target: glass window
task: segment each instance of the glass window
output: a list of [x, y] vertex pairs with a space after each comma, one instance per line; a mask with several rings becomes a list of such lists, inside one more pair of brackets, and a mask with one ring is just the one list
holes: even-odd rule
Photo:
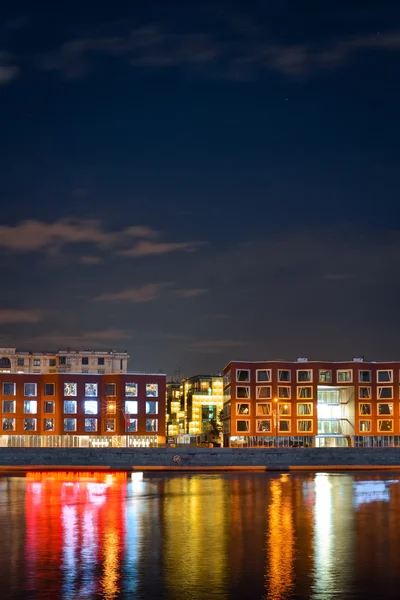
[[393, 413], [393, 404], [391, 403], [378, 403], [378, 415], [392, 415]]
[[282, 432], [290, 432], [290, 420], [279, 419], [279, 431]]
[[44, 404], [44, 413], [47, 414], [53, 414], [55, 411], [55, 402], [53, 401], [45, 401]]
[[36, 431], [36, 427], [37, 419], [35, 418], [25, 418], [24, 421], [24, 431]]
[[259, 415], [271, 415], [271, 403], [257, 403], [256, 408], [256, 414]]
[[371, 387], [360, 387], [359, 390], [359, 398], [362, 399], [371, 399]]
[[16, 384], [14, 383], [3, 382], [3, 395], [6, 396], [15, 396], [16, 394]]
[[82, 357], [82, 361], [81, 364], [84, 365], [89, 365], [89, 357], [85, 356], [87, 357]]
[[85, 383], [85, 397], [97, 397], [98, 393], [98, 385], [95, 383]]
[[312, 399], [313, 393], [312, 395], [313, 388], [310, 386], [298, 386], [297, 389], [297, 398], [300, 399], [306, 398], [307, 399]]
[[259, 382], [270, 382], [271, 380], [271, 369], [259, 369], [257, 370], [256, 371], [256, 381]]
[[393, 388], [388, 386], [386, 387], [378, 387], [378, 399], [392, 399], [393, 397]]
[[64, 421], [64, 432], [76, 432], [77, 422], [76, 418], [65, 418]]
[[360, 433], [361, 432], [371, 432], [372, 429], [371, 424], [371, 420], [361, 420], [359, 424]]
[[154, 383], [147, 383], [146, 386], [146, 397], [158, 397], [158, 384]]
[[298, 403], [297, 406], [297, 415], [300, 416], [306, 415], [310, 417], [313, 413], [313, 404], [311, 403]]
[[297, 370], [297, 382], [312, 382], [312, 370]]
[[158, 414], [158, 402], [156, 401], [146, 401], [146, 414]]
[[291, 404], [279, 403], [278, 407], [279, 413], [279, 415], [288, 416], [292, 415], [291, 414]]
[[116, 384], [114, 383], [106, 383], [104, 388], [105, 390], [105, 396], [116, 396]]
[[15, 418], [3, 418], [2, 423], [3, 432], [4, 431], [15, 431]]
[[271, 386], [257, 386], [256, 389], [256, 395], [257, 399], [261, 399], [266, 398], [264, 399], [269, 399], [272, 397]]
[[97, 418], [85, 418], [85, 432], [90, 433], [92, 433], [97, 432], [97, 422], [98, 424]]
[[250, 412], [250, 404], [248, 403], [241, 403], [236, 405], [237, 411], [236, 411], [238, 415], [248, 415]]
[[312, 432], [313, 427], [313, 422], [314, 421], [306, 419], [308, 420], [298, 420], [297, 423], [297, 431], [300, 432]]
[[249, 382], [250, 380], [250, 371], [248, 370], [244, 370], [238, 369], [236, 372], [236, 380], [239, 382]]
[[393, 381], [393, 371], [391, 370], [378, 370], [377, 373], [377, 379], [378, 383], [392, 383]]
[[55, 367], [56, 365], [56, 359], [49, 359], [49, 366], [51, 367]]
[[55, 387], [54, 383], [46, 383], [44, 386], [44, 396], [54, 396], [55, 394]]
[[25, 362], [24, 358], [17, 358], [17, 366], [24, 366]]
[[97, 362], [98, 366], [103, 366], [105, 365], [105, 361], [104, 357], [99, 357]]
[[128, 414], [137, 414], [138, 412], [138, 402], [136, 401], [125, 401], [125, 413]]
[[250, 387], [246, 386], [237, 386], [236, 391], [237, 392], [236, 395], [237, 398], [250, 398]]
[[291, 397], [291, 388], [289, 387], [282, 386], [278, 386], [278, 398], [283, 399], [290, 399]]
[[372, 413], [372, 405], [369, 403], [360, 403], [359, 406], [359, 414], [362, 415], [371, 415]]
[[137, 432], [137, 426], [138, 420], [135, 418], [128, 418], [125, 422], [125, 428], [126, 432]]
[[66, 365], [66, 357], [64, 356], [60, 356], [58, 360], [59, 361], [59, 365]]
[[38, 367], [39, 367], [41, 363], [40, 359], [36, 359], [38, 358], [34, 359], [33, 360], [33, 366]]
[[290, 382], [291, 380], [291, 374], [290, 370], [278, 370], [278, 381], [281, 382]]
[[345, 370], [337, 370], [337, 382], [340, 383], [348, 383], [352, 382], [352, 369], [347, 369]]
[[257, 423], [257, 432], [271, 432], [271, 419], [262, 419], [264, 420], [258, 419], [256, 423]]
[[137, 383], [126, 383], [125, 386], [125, 396], [128, 397], [137, 397], [138, 395], [138, 387]]
[[110, 418], [106, 419], [105, 418], [104, 425], [105, 432], [115, 432], [116, 430], [116, 423], [115, 419], [108, 419]]
[[24, 386], [24, 396], [33, 396], [33, 397], [37, 396], [37, 384], [35, 383], [25, 383]]
[[90, 400], [86, 400], [84, 403], [84, 412], [85, 414], [94, 415], [98, 414], [98, 402], [96, 401]]
[[35, 400], [25, 400], [24, 403], [24, 413], [27, 414], [36, 414], [37, 412], [37, 401]]
[[148, 418], [147, 420], [146, 418], [146, 432], [157, 432], [158, 430], [158, 419], [152, 419]]
[[372, 380], [372, 374], [370, 370], [360, 370], [359, 373], [359, 382], [364, 383], [370, 383]]
[[64, 396], [76, 397], [77, 395], [77, 384], [75, 383], [64, 383]]
[[2, 405], [2, 412], [5, 413], [15, 413], [16, 411], [16, 403], [15, 401], [3, 400]]
[[223, 383], [224, 387], [229, 384], [230, 384], [231, 380], [231, 372], [229, 369], [223, 376]]
[[54, 431], [55, 427], [54, 420], [53, 418], [45, 418], [44, 421], [44, 431]]
[[378, 431], [381, 432], [392, 432], [393, 430], [393, 420], [378, 420]]
[[331, 383], [332, 381], [332, 371], [330, 370], [320, 370], [319, 373], [319, 379], [320, 383]]
[[64, 413], [67, 414], [76, 414], [77, 412], [77, 401], [76, 401], [66, 400], [68, 401], [64, 401]]
[[248, 420], [239, 420], [236, 422], [237, 432], [249, 432], [250, 430], [250, 421]]

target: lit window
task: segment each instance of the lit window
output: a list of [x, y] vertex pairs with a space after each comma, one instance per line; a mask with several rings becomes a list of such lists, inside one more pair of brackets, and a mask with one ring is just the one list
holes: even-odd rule
[[239, 398], [250, 398], [250, 387], [246, 386], [237, 386], [236, 391], [236, 397]]
[[114, 383], [107, 383], [104, 388], [105, 390], [105, 396], [109, 396], [111, 397], [116, 396], [116, 384]]
[[27, 414], [36, 414], [37, 412], [37, 401], [35, 400], [25, 400], [24, 403], [24, 413]]
[[278, 370], [278, 381], [281, 382], [290, 382], [291, 380], [291, 374], [290, 370]]
[[85, 414], [94, 415], [98, 413], [98, 402], [96, 401], [91, 400], [89, 401], [85, 401], [84, 404], [84, 412]]
[[52, 414], [54, 413], [55, 405], [54, 401], [45, 401], [44, 404], [44, 413], [47, 414]]
[[360, 370], [359, 373], [359, 382], [362, 383], [370, 383], [372, 380], [372, 374], [370, 370]]
[[116, 430], [116, 424], [115, 419], [105, 419], [104, 424], [104, 429], [106, 433], [115, 432]]
[[332, 371], [330, 370], [320, 370], [319, 373], [319, 379], [320, 383], [331, 383], [332, 381]]
[[85, 383], [85, 397], [97, 397], [98, 393], [98, 387], [96, 383]]
[[25, 418], [24, 421], [24, 431], [36, 431], [36, 427], [37, 419], [35, 418]]
[[371, 399], [371, 387], [360, 387], [359, 390], [359, 398], [362, 399]]
[[69, 400], [68, 401], [64, 401], [64, 414], [76, 414], [77, 412], [77, 401], [73, 401]]
[[378, 399], [392, 399], [393, 397], [393, 388], [388, 386], [386, 387], [378, 387], [378, 395], [377, 393]]
[[125, 396], [128, 397], [137, 397], [138, 395], [138, 387], [137, 383], [126, 383], [125, 386]]
[[271, 415], [271, 403], [257, 403], [256, 408], [256, 414], [259, 415]]
[[297, 389], [297, 398], [300, 399], [312, 399], [313, 393], [312, 395], [313, 388], [310, 386], [298, 386]]
[[54, 383], [46, 383], [44, 386], [44, 396], [54, 396], [55, 394], [55, 387]]
[[249, 432], [250, 430], [250, 421], [248, 420], [238, 420], [236, 423], [236, 428], [237, 432]]
[[75, 397], [77, 396], [77, 384], [75, 383], [64, 383], [64, 396]]
[[297, 382], [312, 382], [312, 370], [297, 370]]
[[77, 424], [77, 420], [74, 418], [65, 418], [64, 421], [64, 432], [75, 432], [76, 430]]
[[137, 432], [137, 426], [138, 420], [135, 418], [127, 418], [125, 422], [125, 431], [128, 432]]
[[259, 382], [270, 382], [271, 380], [271, 369], [259, 369], [257, 370], [256, 371], [256, 381]]
[[270, 432], [271, 430], [271, 421], [270, 419], [266, 419], [260, 420], [262, 419], [258, 420], [257, 421], [257, 432]]
[[271, 390], [271, 386], [257, 386], [256, 389], [256, 395], [257, 399], [270, 399], [272, 396]]
[[393, 404], [391, 403], [378, 403], [378, 415], [392, 415], [393, 413]]
[[3, 418], [2, 423], [2, 427], [3, 431], [14, 431], [15, 429], [15, 418]]
[[290, 432], [290, 420], [279, 419], [279, 431], [282, 432]]
[[15, 396], [16, 394], [16, 384], [14, 383], [3, 382], [3, 395], [6, 396]]
[[278, 386], [278, 398], [283, 399], [290, 399], [291, 397], [291, 389], [290, 387], [282, 386]]
[[371, 432], [372, 428], [371, 425], [371, 420], [361, 420], [359, 423], [359, 428], [360, 432]]
[[378, 370], [377, 373], [377, 379], [378, 383], [392, 383], [393, 381], [393, 370]]
[[158, 430], [158, 419], [146, 419], [146, 432], [157, 432]]
[[39, 367], [41, 363], [40, 359], [36, 359], [38, 358], [34, 359], [33, 360], [33, 366], [35, 367]]
[[156, 401], [146, 401], [146, 414], [158, 414], [158, 402]]
[[25, 383], [24, 386], [24, 396], [28, 396], [36, 397], [37, 395], [37, 384], [35, 383]]
[[147, 383], [146, 386], [146, 397], [158, 397], [158, 384], [152, 383]]
[[138, 402], [136, 401], [125, 401], [125, 413], [129, 415], [132, 414], [137, 414], [138, 412]]
[[224, 387], [229, 384], [230, 384], [231, 380], [231, 372], [229, 369], [223, 376], [223, 383]]
[[44, 431], [54, 431], [55, 427], [54, 420], [53, 418], [45, 418], [44, 421]]
[[371, 415], [372, 413], [372, 405], [369, 403], [360, 403], [359, 406], [359, 414], [362, 415]]
[[337, 382], [340, 383], [351, 383], [352, 381], [352, 369], [347, 369], [349, 370], [337, 370]]
[[239, 415], [248, 415], [250, 412], [250, 404], [248, 403], [241, 403], [236, 405], [236, 414]]
[[313, 404], [311, 403], [298, 403], [297, 406], [297, 415], [300, 416], [306, 415], [307, 416], [311, 416], [313, 413]]
[[312, 432], [313, 427], [313, 421], [311, 420], [298, 420], [297, 423], [297, 431], [300, 432]]
[[97, 419], [95, 418], [85, 418], [85, 432], [90, 433], [98, 432], [97, 431]]
[[393, 420], [378, 420], [378, 431], [381, 432], [392, 432], [393, 430]]
[[291, 404], [279, 403], [278, 407], [279, 415], [286, 416], [290, 416], [291, 414]]
[[250, 371], [248, 370], [244, 370], [238, 369], [236, 372], [236, 380], [239, 382], [249, 382], [250, 380]]
[[5, 413], [15, 413], [16, 411], [16, 403], [15, 401], [3, 400], [2, 405], [2, 412]]

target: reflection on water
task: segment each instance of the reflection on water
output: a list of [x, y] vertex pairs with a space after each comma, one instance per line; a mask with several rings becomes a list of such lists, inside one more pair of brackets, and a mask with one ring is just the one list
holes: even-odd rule
[[80, 599], [157, 598], [194, 600], [203, 598], [285, 600], [296, 598], [330, 599], [337, 598], [397, 598], [400, 585], [400, 485], [396, 476], [359, 474], [277, 474], [153, 475], [133, 480], [124, 474], [78, 474], [52, 473], [0, 479], [0, 557], [1, 599], [40, 598], [71, 600]]

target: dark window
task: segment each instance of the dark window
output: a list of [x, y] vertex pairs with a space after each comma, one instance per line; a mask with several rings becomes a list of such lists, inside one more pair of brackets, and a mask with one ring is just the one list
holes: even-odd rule
[[56, 365], [56, 360], [54, 359], [49, 359], [49, 366], [51, 367], [55, 367]]
[[87, 357], [82, 357], [82, 365], [89, 365], [89, 358]]
[[105, 359], [103, 357], [99, 357], [98, 360], [98, 365], [104, 366], [105, 362]]
[[17, 366], [24, 366], [24, 358], [18, 358], [17, 361]]
[[53, 414], [54, 412], [54, 401], [45, 401], [44, 404], [44, 413], [47, 414]]
[[14, 396], [15, 394], [15, 390], [16, 388], [15, 383], [11, 383], [5, 382], [3, 384], [3, 395], [8, 396]]
[[53, 383], [46, 383], [44, 386], [44, 396], [54, 396], [55, 394], [55, 384]]
[[64, 356], [60, 356], [58, 360], [59, 360], [59, 365], [66, 365], [66, 357]]
[[109, 383], [105, 384], [105, 396], [116, 396], [116, 384], [114, 383]]
[[9, 359], [5, 357], [4, 358], [0, 358], [0, 368], [11, 368], [11, 364], [10, 359]]

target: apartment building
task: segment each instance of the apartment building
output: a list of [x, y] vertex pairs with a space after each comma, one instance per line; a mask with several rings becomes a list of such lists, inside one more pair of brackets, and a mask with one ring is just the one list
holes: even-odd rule
[[183, 395], [183, 402], [185, 410], [186, 420], [186, 433], [193, 435], [199, 435], [207, 431], [207, 425], [212, 421], [217, 421], [219, 414], [223, 407], [223, 378], [219, 375], [197, 375], [182, 381]]
[[358, 447], [381, 446], [400, 446], [400, 415], [399, 378], [400, 362], [366, 362], [360, 358], [342, 362], [309, 361], [302, 358], [295, 361], [230, 362], [223, 370], [223, 415], [224, 445], [235, 446], [354, 446]]
[[55, 352], [28, 352], [20, 351], [15, 348], [0, 348], [0, 372], [25, 373], [81, 373], [85, 374], [92, 373], [100, 374], [119, 373], [124, 373], [128, 371], [128, 362], [129, 356], [127, 352], [105, 351], [81, 350], [62, 349]]
[[90, 373], [26, 373], [0, 372], [0, 446], [36, 446], [61, 447], [65, 446], [88, 447], [121, 447], [150, 446], [165, 443], [165, 408], [166, 376], [162, 374], [144, 373], [112, 373], [108, 374]]

